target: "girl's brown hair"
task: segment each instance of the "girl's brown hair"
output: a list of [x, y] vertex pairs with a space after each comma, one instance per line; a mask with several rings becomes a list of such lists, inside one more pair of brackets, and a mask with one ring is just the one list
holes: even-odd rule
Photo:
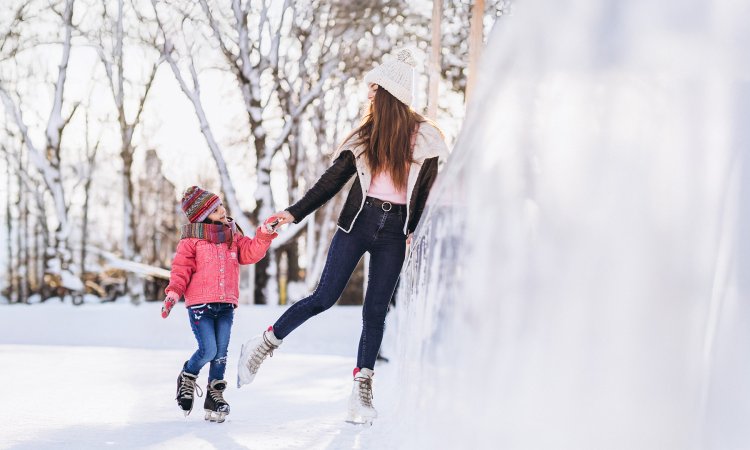
[[396, 187], [405, 187], [407, 183], [409, 165], [412, 161], [412, 136], [419, 124], [427, 120], [379, 86], [361, 125], [351, 133], [349, 137], [357, 136], [357, 145], [365, 145], [365, 153], [370, 170], [374, 176], [382, 172], [388, 172]]

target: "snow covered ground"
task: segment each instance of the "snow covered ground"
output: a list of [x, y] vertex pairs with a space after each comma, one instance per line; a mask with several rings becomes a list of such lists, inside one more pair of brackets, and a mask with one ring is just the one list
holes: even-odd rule
[[[0, 449], [178, 448], [215, 449], [369, 449], [400, 448], [393, 432], [397, 416], [394, 409], [394, 368], [387, 364], [376, 367], [375, 403], [383, 419], [367, 429], [344, 422], [361, 321], [361, 307], [335, 307], [296, 330], [260, 371], [254, 383], [239, 390], [233, 386], [240, 344], [262, 330], [284, 311], [280, 306], [243, 306], [237, 310], [230, 347], [227, 377], [231, 384], [225, 396], [233, 409], [225, 424], [206, 423], [202, 415], [202, 398], [191, 415], [184, 419], [174, 400], [175, 380], [182, 364], [196, 347], [183, 306], [177, 307], [166, 321], [160, 318], [158, 302], [137, 306], [123, 304], [73, 306], [60, 304], [2, 306], [0, 313], [0, 383], [5, 388], [0, 398]], [[207, 367], [201, 373], [200, 384], [205, 390]]]

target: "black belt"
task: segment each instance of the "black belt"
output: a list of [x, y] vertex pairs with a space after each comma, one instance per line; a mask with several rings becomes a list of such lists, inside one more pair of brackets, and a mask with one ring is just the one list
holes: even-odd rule
[[396, 213], [400, 212], [402, 213], [406, 213], [406, 204], [396, 204], [386, 201], [385, 201], [372, 197], [367, 196], [365, 200], [365, 204], [379, 208], [386, 212], [392, 212]]

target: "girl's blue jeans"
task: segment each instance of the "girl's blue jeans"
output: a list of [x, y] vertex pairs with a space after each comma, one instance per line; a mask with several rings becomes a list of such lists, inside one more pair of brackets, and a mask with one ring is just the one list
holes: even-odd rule
[[210, 362], [209, 377], [209, 383], [214, 380], [223, 380], [226, 367], [228, 347], [234, 312], [234, 306], [229, 303], [210, 303], [187, 308], [191, 327], [198, 343], [198, 349], [184, 365], [184, 370], [197, 376], [204, 365]]
[[283, 339], [295, 329], [311, 317], [320, 313], [334, 305], [343, 291], [358, 262], [365, 252], [370, 252], [370, 260], [367, 289], [363, 309], [363, 325], [358, 350], [357, 367], [373, 369], [382, 340], [389, 302], [396, 286], [405, 256], [406, 244], [406, 237], [403, 232], [405, 217], [404, 208], [395, 208], [390, 211], [384, 211], [382, 207], [375, 206], [368, 201], [358, 216], [352, 229], [349, 233], [338, 229], [332, 240], [320, 281], [313, 294], [292, 305], [273, 325], [273, 331], [277, 338]]

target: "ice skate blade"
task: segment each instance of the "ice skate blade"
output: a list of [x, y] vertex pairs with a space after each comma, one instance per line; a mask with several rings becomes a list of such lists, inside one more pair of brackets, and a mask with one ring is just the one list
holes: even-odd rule
[[354, 425], [358, 425], [367, 427], [371, 426], [375, 418], [371, 417], [364, 416], [353, 414], [355, 415], [349, 414], [346, 418], [346, 422]]
[[191, 408], [187, 410], [180, 408], [180, 409], [183, 413], [186, 418], [190, 413], [191, 413], [193, 408], [191, 406]]
[[238, 363], [237, 374], [237, 387], [238, 389], [242, 387], [241, 371], [243, 370], [243, 358], [245, 351], [245, 344], [242, 344], [241, 349], [240, 355], [240, 359]]
[[228, 413], [224, 412], [218, 412], [209, 410], [205, 410], [205, 420], [210, 422], [219, 423], [223, 423]]
[[373, 425], [373, 420], [371, 419], [359, 419], [359, 418], [354, 420], [350, 419], [346, 420], [346, 422], [353, 425], [365, 427], [369, 427]]

